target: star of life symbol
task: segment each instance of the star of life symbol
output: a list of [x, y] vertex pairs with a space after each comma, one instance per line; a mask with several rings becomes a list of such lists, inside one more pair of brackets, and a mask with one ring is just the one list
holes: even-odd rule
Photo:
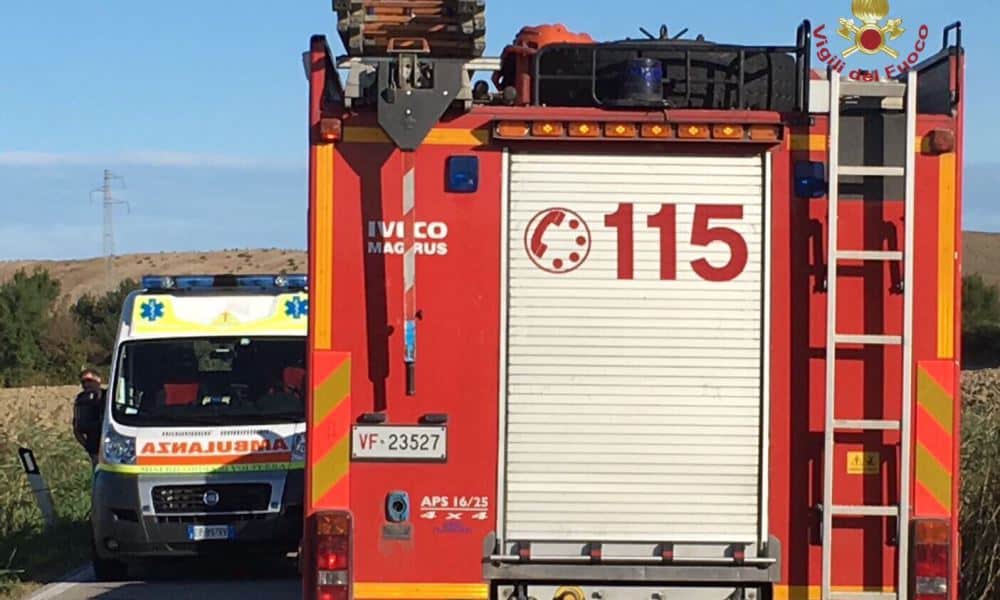
[[162, 302], [152, 299], [140, 305], [140, 314], [141, 318], [150, 322], [154, 322], [159, 319], [164, 317], [164, 312], [165, 306]]
[[846, 58], [859, 51], [865, 54], [874, 55], [880, 53], [884, 53], [894, 59], [898, 58], [898, 52], [889, 46], [886, 42], [896, 40], [905, 33], [901, 18], [885, 20], [889, 13], [889, 0], [852, 0], [852, 10], [854, 17], [861, 21], [860, 25], [852, 18], [841, 18], [838, 35], [855, 44], [843, 51], [842, 55]]

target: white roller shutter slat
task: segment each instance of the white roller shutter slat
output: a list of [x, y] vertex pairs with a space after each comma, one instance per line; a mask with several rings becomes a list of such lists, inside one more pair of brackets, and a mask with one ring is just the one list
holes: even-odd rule
[[[585, 155], [520, 153], [510, 155], [507, 269], [504, 508], [504, 539], [544, 542], [597, 541], [752, 543], [760, 536], [763, 284], [764, 170], [763, 157]], [[729, 263], [733, 253], [727, 242], [692, 243], [699, 207], [741, 206], [742, 218], [710, 218], [707, 227], [733, 229], [745, 245], [748, 259], [741, 272], [726, 281], [707, 281], [691, 264], [701, 259], [716, 270]], [[619, 229], [604, 222], [624, 204], [633, 205], [632, 279], [619, 279]], [[674, 205], [676, 277], [661, 280], [661, 234], [667, 227], [646, 222], [665, 205]], [[552, 209], [569, 210], [556, 219]], [[546, 217], [554, 221], [538, 233]]]

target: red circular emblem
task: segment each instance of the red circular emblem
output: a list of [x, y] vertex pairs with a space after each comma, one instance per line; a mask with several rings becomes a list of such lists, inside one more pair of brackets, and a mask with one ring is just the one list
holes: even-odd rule
[[540, 212], [531, 219], [525, 232], [525, 248], [529, 257], [537, 267], [549, 273], [564, 274], [578, 269], [587, 259], [590, 252], [592, 241], [590, 228], [580, 215], [573, 211], [562, 208], [552, 208]]
[[859, 39], [860, 45], [866, 50], [870, 52], [876, 52], [883, 46], [883, 35], [879, 29], [871, 28], [866, 29], [860, 34]]

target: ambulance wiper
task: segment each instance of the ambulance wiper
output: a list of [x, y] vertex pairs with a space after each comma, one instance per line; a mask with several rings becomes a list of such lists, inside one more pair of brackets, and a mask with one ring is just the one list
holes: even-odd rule
[[283, 412], [279, 413], [268, 413], [260, 415], [259, 418], [262, 422], [277, 422], [300, 423], [306, 421], [304, 413], [300, 412]]
[[201, 426], [205, 425], [222, 426], [226, 425], [225, 420], [218, 418], [209, 418], [190, 416], [178, 416], [161, 413], [155, 413], [148, 416], [152, 420], [161, 420], [173, 424], [189, 426]]

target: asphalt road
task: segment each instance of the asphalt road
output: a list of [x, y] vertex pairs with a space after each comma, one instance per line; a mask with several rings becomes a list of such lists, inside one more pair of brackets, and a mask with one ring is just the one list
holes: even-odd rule
[[301, 583], [293, 566], [250, 564], [229, 564], [183, 561], [141, 566], [130, 573], [130, 581], [110, 583], [94, 581], [93, 572], [87, 567], [71, 574], [62, 582], [51, 584], [30, 596], [28, 600], [194, 600], [199, 599], [222, 600], [254, 600], [258, 599], [297, 600], [301, 598]]

